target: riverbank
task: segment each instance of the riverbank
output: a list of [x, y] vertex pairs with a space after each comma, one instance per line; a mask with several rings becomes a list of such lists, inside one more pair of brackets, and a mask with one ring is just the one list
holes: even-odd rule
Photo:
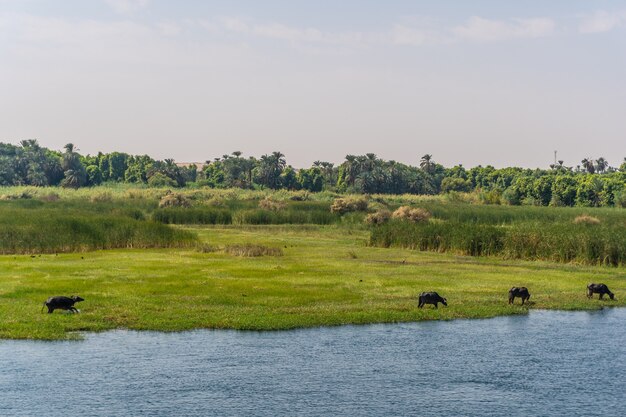
[[[332, 226], [240, 226], [192, 228], [203, 242], [202, 250], [172, 249], [115, 250], [39, 256], [7, 255], [0, 258], [0, 338], [52, 340], [77, 338], [79, 330], [97, 332], [114, 329], [173, 331], [200, 329], [280, 330], [307, 327], [491, 317], [526, 313], [530, 309], [589, 310], [610, 306], [626, 306], [626, 271], [622, 268], [596, 267], [457, 256], [392, 248], [386, 249], [365, 246], [369, 235], [366, 230]], [[42, 304], [49, 295], [79, 295], [86, 300], [78, 304], [81, 314], [41, 314]], [[236, 251], [223, 251], [228, 245], [246, 245], [280, 249], [282, 256], [243, 257]], [[615, 292], [618, 301], [587, 299], [585, 289], [588, 282], [604, 282]], [[436, 291], [448, 299], [448, 307], [418, 309], [416, 299], [421, 291]], [[507, 305], [507, 291], [512, 286], [527, 286], [532, 295], [528, 306]]]

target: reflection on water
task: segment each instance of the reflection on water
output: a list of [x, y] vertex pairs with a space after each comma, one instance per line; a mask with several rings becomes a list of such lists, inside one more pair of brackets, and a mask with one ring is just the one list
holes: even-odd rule
[[464, 415], [487, 416], [626, 416], [626, 309], [606, 309], [600, 312], [532, 312], [528, 315], [482, 320], [320, 328], [279, 332], [199, 331], [168, 334], [164, 333], [119, 331], [87, 335], [84, 342], [61, 342], [0, 341], [0, 416], [137, 416], [231, 416], [271, 416], [282, 415], [317, 416], [339, 415], [344, 416], [457, 416]]

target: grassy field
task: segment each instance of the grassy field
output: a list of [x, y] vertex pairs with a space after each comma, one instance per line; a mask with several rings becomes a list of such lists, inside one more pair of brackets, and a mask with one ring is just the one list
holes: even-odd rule
[[[626, 305], [626, 269], [619, 267], [596, 267], [535, 261], [509, 260], [493, 257], [472, 257], [395, 248], [369, 247], [370, 233], [366, 228], [335, 225], [277, 225], [273, 226], [230, 225], [226, 226], [186, 226], [202, 243], [200, 248], [122, 249], [77, 253], [0, 256], [0, 338], [54, 339], [81, 338], [77, 331], [101, 331], [120, 328], [143, 330], [177, 331], [199, 328], [227, 328], [257, 330], [273, 330], [312, 326], [466, 318], [483, 318], [509, 314], [525, 314], [529, 308], [560, 309], [591, 309]], [[82, 314], [68, 314], [58, 311], [51, 315], [41, 313], [42, 303], [48, 296], [80, 294], [86, 300], [77, 305]], [[256, 244], [282, 249], [282, 256], [241, 257], [224, 251], [226, 245]], [[617, 301], [587, 300], [584, 287], [590, 282], [605, 282], [616, 295]], [[437, 291], [448, 299], [449, 307], [417, 309], [416, 298], [420, 291]], [[507, 305], [507, 292], [510, 286], [528, 286], [532, 296], [528, 307]]]

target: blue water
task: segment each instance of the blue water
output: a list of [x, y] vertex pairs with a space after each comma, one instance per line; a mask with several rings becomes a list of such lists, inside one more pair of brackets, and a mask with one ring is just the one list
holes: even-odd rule
[[608, 309], [598, 312], [532, 312], [528, 315], [482, 320], [336, 327], [277, 332], [199, 331], [169, 334], [164, 333], [119, 331], [87, 335], [83, 342], [0, 341], [0, 416], [334, 416], [626, 416], [626, 309]]

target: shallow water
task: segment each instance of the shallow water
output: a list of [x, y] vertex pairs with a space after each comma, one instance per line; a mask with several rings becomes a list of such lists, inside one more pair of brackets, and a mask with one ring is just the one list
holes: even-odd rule
[[168, 333], [118, 331], [86, 335], [86, 341], [75, 342], [0, 341], [0, 416], [174, 416], [280, 416], [412, 416], [626, 416], [626, 309], [606, 309], [599, 312], [532, 312], [528, 315], [481, 320], [335, 327], [278, 332], [204, 331]]

